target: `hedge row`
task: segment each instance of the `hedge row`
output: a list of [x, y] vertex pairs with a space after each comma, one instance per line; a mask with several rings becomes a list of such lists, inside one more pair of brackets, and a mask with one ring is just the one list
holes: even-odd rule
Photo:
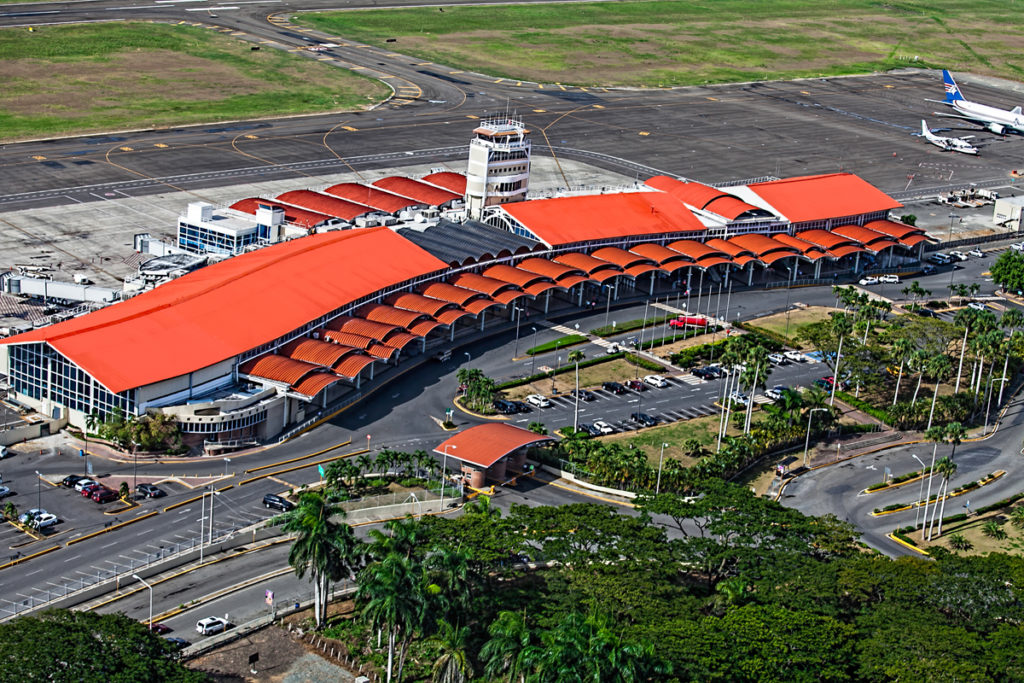
[[635, 355], [630, 353], [625, 354], [625, 359], [629, 362], [642, 368], [654, 372], [661, 372], [665, 370], [664, 366], [657, 363]]
[[526, 355], [534, 355], [583, 343], [588, 340], [587, 336], [576, 334], [567, 335], [531, 348], [526, 351]]
[[836, 389], [836, 396], [853, 407], [866, 413], [888, 425], [892, 419], [888, 411], [874, 407], [869, 403], [853, 396], [847, 392]]
[[646, 320], [642, 319], [638, 319], [612, 325], [607, 325], [592, 329], [590, 333], [596, 336], [605, 337], [637, 330], [645, 327], [656, 326], [676, 317], [676, 314], [654, 317], [648, 317]]

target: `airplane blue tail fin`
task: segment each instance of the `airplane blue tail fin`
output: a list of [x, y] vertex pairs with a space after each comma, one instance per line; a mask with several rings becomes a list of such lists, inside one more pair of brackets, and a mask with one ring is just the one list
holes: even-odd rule
[[949, 103], [962, 100], [964, 99], [955, 81], [948, 70], [943, 70], [943, 79], [945, 91], [945, 102]]

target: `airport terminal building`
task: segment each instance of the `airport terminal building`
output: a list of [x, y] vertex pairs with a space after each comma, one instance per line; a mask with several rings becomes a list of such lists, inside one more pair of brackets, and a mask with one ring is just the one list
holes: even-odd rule
[[[494, 202], [473, 198], [481, 179], [445, 172], [419, 179], [386, 179], [385, 187], [339, 187], [321, 201], [315, 192], [235, 203], [234, 211], [267, 217], [273, 208], [304, 221], [299, 234], [192, 271], [127, 300], [69, 320], [0, 340], [0, 371], [8, 374], [11, 398], [52, 417], [83, 427], [88, 414], [165, 412], [174, 416], [189, 443], [274, 439], [333, 405], [355, 396], [375, 374], [514, 322], [523, 310], [542, 314], [594, 302], [672, 292], [720, 283], [784, 282], [918, 262], [927, 235], [888, 216], [901, 205], [857, 176], [845, 173], [772, 180], [722, 188], [658, 175], [632, 191]], [[511, 164], [508, 177], [522, 178], [523, 156], [497, 157], [484, 183], [508, 194], [523, 188], [504, 182], [499, 165]], [[243, 226], [234, 221], [229, 228], [237, 235]], [[476, 207], [467, 218], [464, 206]]]

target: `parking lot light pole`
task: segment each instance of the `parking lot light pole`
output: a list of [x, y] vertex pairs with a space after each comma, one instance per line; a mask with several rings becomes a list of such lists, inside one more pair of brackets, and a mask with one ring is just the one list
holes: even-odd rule
[[212, 538], [214, 522], [214, 496], [221, 494], [217, 491], [212, 489], [212, 486], [210, 489], [210, 497], [211, 501], [210, 506], [210, 514], [209, 537], [209, 543], [212, 544]]
[[457, 446], [451, 445], [446, 445], [443, 453], [443, 465], [441, 483], [439, 513], [442, 513], [444, 509], [444, 494], [446, 475], [446, 469], [448, 453], [449, 448], [457, 448]]
[[659, 461], [659, 465], [657, 478], [656, 485], [656, 495], [660, 494], [660, 484], [662, 472], [663, 461], [664, 453], [664, 449], [668, 444], [663, 442], [661, 446]]
[[224, 474], [225, 478], [227, 476], [227, 472], [228, 466], [231, 461], [230, 458], [224, 458]]
[[144, 585], [149, 591], [149, 612], [148, 627], [151, 632], [153, 628], [153, 586], [136, 574], [133, 574], [132, 577]]
[[199, 562], [201, 566], [203, 562], [205, 534], [205, 506], [206, 490], [204, 489], [201, 496], [201, 506], [200, 529], [200, 542], [199, 546], [200, 550]]
[[809, 412], [808, 425], [805, 443], [804, 460], [804, 465], [807, 467], [808, 463], [809, 440], [812, 420], [814, 412], [828, 410], [825, 408], [820, 407], [818, 408], [812, 408]]
[[[531, 370], [530, 374], [531, 378], [535, 372], [536, 357], [537, 353], [531, 354]], [[533, 326], [532, 331], [533, 331], [532, 348], [536, 348], [536, 343], [538, 328]]]
[[37, 509], [41, 509], [41, 476], [40, 472], [36, 469], [35, 473], [37, 477]]
[[514, 361], [518, 354], [518, 347], [520, 331], [521, 311], [515, 303], [513, 306], [513, 311], [516, 321], [514, 350], [512, 360]]

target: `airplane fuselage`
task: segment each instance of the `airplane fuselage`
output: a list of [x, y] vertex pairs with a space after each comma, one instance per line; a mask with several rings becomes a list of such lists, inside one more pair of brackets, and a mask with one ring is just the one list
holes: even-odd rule
[[1024, 131], [1024, 115], [1014, 114], [1009, 111], [965, 100], [958, 100], [948, 104], [956, 111], [964, 116], [1000, 125], [1020, 131]]

